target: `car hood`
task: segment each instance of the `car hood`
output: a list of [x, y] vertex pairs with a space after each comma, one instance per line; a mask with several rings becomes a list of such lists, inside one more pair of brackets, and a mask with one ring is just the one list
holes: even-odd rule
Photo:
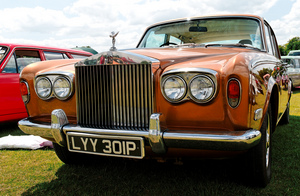
[[120, 64], [143, 63], [152, 63], [154, 69], [156, 68], [167, 69], [185, 67], [187, 66], [192, 67], [200, 67], [213, 69], [218, 70], [223, 66], [227, 64], [228, 61], [242, 53], [254, 51], [249, 49], [233, 48], [218, 47], [205, 48], [201, 48], [169, 48], [147, 49], [139, 49], [123, 50], [103, 52], [88, 58], [77, 63], [75, 65], [79, 66], [101, 64]]

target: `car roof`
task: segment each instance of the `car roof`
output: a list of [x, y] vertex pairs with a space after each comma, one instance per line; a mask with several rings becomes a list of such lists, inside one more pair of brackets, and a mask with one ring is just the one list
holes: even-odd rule
[[292, 50], [288, 53], [299, 52], [300, 52], [300, 50]]
[[92, 53], [80, 50], [72, 49], [62, 48], [46, 46], [33, 45], [29, 44], [25, 44], [9, 43], [0, 43], [0, 46], [6, 46], [12, 48], [31, 48], [47, 50], [63, 51], [77, 54], [94, 55]]
[[163, 24], [176, 22], [192, 20], [200, 19], [213, 18], [225, 18], [232, 17], [239, 18], [237, 17], [246, 18], [255, 18], [263, 21], [264, 19], [261, 17], [256, 15], [244, 14], [225, 14], [223, 15], [216, 15], [200, 16], [192, 17], [182, 18], [170, 20], [159, 22], [152, 25], [147, 28], [147, 30], [152, 27]]
[[282, 59], [300, 59], [300, 56], [281, 56]]

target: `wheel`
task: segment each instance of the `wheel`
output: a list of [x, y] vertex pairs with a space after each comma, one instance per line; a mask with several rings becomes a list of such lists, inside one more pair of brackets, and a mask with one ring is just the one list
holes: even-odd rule
[[271, 143], [272, 129], [272, 116], [271, 107], [269, 106], [268, 110], [264, 118], [262, 126], [260, 131], [262, 135], [259, 144], [250, 150], [248, 155], [247, 157], [250, 169], [249, 172], [251, 172], [250, 175], [253, 181], [252, 182], [257, 185], [263, 187], [267, 186], [271, 179], [271, 157], [272, 147]]
[[60, 160], [66, 164], [74, 165], [85, 164], [89, 163], [90, 159], [91, 159], [92, 155], [85, 154], [81, 153], [78, 153], [70, 152], [67, 147], [60, 146], [59, 144], [55, 143], [53, 143], [54, 150], [57, 156]]
[[280, 124], [288, 124], [289, 122], [289, 116], [290, 110], [289, 112], [290, 108], [290, 105], [289, 102], [285, 112], [282, 117], [280, 121]]

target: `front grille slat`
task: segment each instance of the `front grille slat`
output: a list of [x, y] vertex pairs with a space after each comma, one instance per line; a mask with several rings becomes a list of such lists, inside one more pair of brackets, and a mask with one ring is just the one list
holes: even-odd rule
[[91, 127], [108, 129], [147, 130], [149, 126], [149, 118], [153, 110], [153, 85], [151, 64], [118, 64], [116, 65], [88, 65], [78, 66], [75, 68], [76, 74], [76, 83], [77, 107], [78, 125], [85, 127]]

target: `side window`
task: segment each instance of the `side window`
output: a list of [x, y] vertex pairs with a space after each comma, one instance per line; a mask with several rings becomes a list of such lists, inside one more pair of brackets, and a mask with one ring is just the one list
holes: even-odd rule
[[88, 56], [81, 55], [71, 54], [74, 59], [84, 59], [88, 57]]
[[7, 63], [5, 67], [2, 72], [3, 73], [17, 73], [17, 66], [15, 58], [15, 53], [13, 53], [13, 54]]
[[16, 50], [10, 58], [4, 69], [3, 68], [3, 73], [20, 73], [23, 69], [23, 68], [32, 63], [36, 62], [41, 61], [38, 51], [28, 50]]
[[276, 39], [276, 37], [272, 29], [270, 28], [271, 35], [271, 39], [273, 47], [273, 51], [274, 51], [276, 57], [279, 58], [280, 58], [280, 53], [278, 49], [278, 45]]
[[274, 55], [273, 47], [272, 45], [270, 33], [268, 26], [265, 24], [264, 26], [265, 28], [266, 42], [268, 48], [267, 51], [268, 53]]
[[68, 59], [64, 53], [54, 52], [44, 51], [44, 53], [46, 60], [62, 59], [65, 59], [65, 57]]
[[8, 49], [9, 48], [5, 47], [0, 46], [0, 62], [3, 60], [8, 50]]
[[36, 62], [41, 61], [41, 59], [38, 51], [28, 50], [16, 50], [15, 53], [16, 57], [16, 61], [18, 69], [18, 73], [20, 73], [23, 69], [23, 68], [32, 63]]

